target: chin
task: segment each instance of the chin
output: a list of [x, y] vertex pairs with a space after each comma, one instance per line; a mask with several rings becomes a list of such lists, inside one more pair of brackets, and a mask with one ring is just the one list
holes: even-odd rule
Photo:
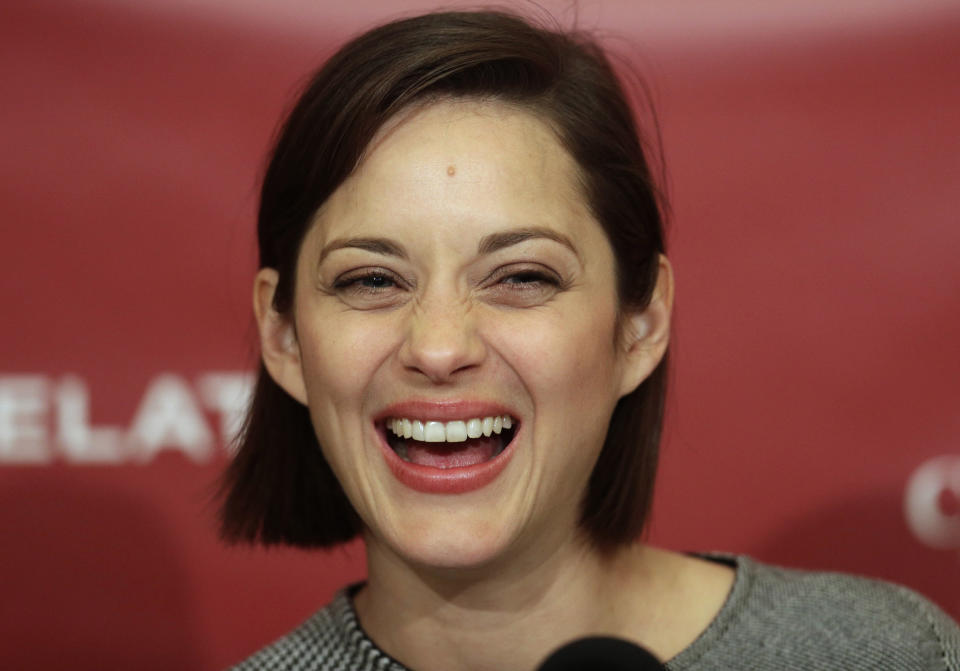
[[427, 529], [421, 524], [388, 541], [394, 552], [407, 562], [428, 569], [479, 569], [494, 562], [505, 555], [511, 544], [509, 530], [488, 524], [459, 523], [455, 524], [430, 525]]

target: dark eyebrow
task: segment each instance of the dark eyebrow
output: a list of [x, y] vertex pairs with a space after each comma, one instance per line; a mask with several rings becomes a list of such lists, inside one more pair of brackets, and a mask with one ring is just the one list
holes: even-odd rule
[[580, 259], [580, 254], [570, 238], [549, 228], [539, 227], [524, 227], [491, 234], [484, 237], [478, 245], [478, 255], [489, 254], [504, 248], [532, 239], [543, 238], [555, 241], [567, 247]]
[[356, 248], [374, 253], [407, 259], [408, 255], [402, 246], [386, 238], [338, 238], [325, 245], [321, 251], [317, 262], [318, 266], [332, 251], [347, 248]]

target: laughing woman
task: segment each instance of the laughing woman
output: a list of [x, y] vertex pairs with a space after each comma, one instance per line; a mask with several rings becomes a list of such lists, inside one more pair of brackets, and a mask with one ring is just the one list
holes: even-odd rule
[[664, 398], [674, 277], [664, 251], [660, 206], [631, 110], [603, 52], [587, 38], [545, 30], [508, 14], [472, 12], [433, 14], [387, 24], [347, 44], [315, 75], [281, 130], [263, 183], [258, 222], [260, 265], [253, 294], [264, 362], [238, 453], [227, 474], [222, 528], [228, 540], [327, 548], [361, 535], [367, 546], [368, 580], [347, 588], [300, 628], [241, 664], [237, 669], [479, 671], [531, 671], [557, 646], [586, 635], [609, 635], [644, 646], [673, 669], [960, 669], [960, 631], [932, 605], [905, 589], [862, 579], [775, 569], [742, 557], [677, 555], [639, 543], [652, 494]]

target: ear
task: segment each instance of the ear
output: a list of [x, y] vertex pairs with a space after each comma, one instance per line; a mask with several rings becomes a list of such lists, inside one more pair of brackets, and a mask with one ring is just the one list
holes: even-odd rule
[[277, 271], [271, 268], [262, 268], [255, 277], [253, 301], [260, 339], [263, 362], [272, 379], [282, 388], [295, 399], [306, 405], [306, 394], [299, 346], [292, 320], [276, 311], [272, 304], [278, 281]]
[[662, 253], [659, 257], [657, 282], [650, 301], [645, 309], [625, 316], [621, 341], [623, 349], [624, 364], [620, 393], [621, 397], [633, 391], [649, 376], [664, 357], [669, 341], [671, 316], [674, 292], [674, 283], [671, 263]]

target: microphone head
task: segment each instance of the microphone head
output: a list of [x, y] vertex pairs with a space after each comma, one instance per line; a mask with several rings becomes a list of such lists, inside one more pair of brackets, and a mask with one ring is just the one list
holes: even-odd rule
[[666, 667], [654, 656], [640, 646], [620, 638], [601, 636], [593, 636], [579, 639], [563, 645], [552, 653], [542, 662], [537, 671], [658, 671], [665, 671]]

